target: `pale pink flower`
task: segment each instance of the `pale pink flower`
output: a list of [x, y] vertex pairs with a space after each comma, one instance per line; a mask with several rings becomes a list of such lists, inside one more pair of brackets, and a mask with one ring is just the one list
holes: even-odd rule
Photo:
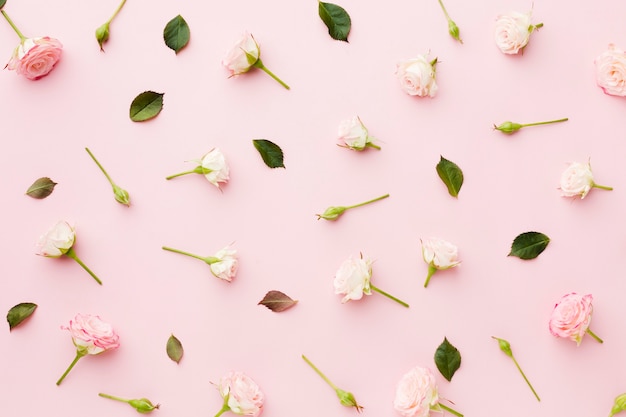
[[437, 57], [430, 62], [425, 55], [419, 55], [415, 58], [402, 61], [397, 64], [396, 75], [400, 83], [402, 89], [409, 95], [423, 97], [434, 97], [438, 89], [436, 82], [436, 71], [435, 66], [437, 63]]
[[439, 411], [438, 405], [439, 401], [438, 392], [434, 376], [430, 369], [417, 366], [412, 369], [403, 376], [397, 385], [395, 397], [393, 405], [395, 410], [403, 417], [428, 417], [430, 413], [431, 409]]
[[59, 221], [47, 232], [40, 237], [36, 247], [38, 255], [55, 258], [66, 254], [74, 244], [75, 238], [75, 232], [72, 226], [68, 223], [64, 221]]
[[15, 70], [17, 74], [23, 75], [30, 80], [36, 80], [48, 74], [54, 67], [61, 57], [63, 45], [56, 39], [48, 37], [39, 37], [37, 38], [26, 38], [16, 47], [11, 58], [6, 67], [10, 70]]
[[550, 318], [549, 325], [550, 332], [555, 336], [570, 339], [580, 345], [583, 337], [588, 330], [591, 320], [593, 308], [592, 304], [593, 298], [592, 294], [582, 295], [573, 292], [563, 296], [560, 301], [556, 304]]
[[338, 131], [338, 138], [346, 145], [340, 145], [356, 151], [362, 151], [367, 147], [371, 147], [377, 149], [381, 148], [372, 142], [376, 139], [369, 135], [368, 129], [364, 125], [359, 117], [356, 116], [341, 122]]
[[531, 12], [525, 13], [514, 11], [506, 14], [498, 16], [496, 20], [495, 31], [495, 40], [496, 44], [503, 54], [518, 54], [528, 44], [531, 33], [535, 30], [543, 26], [543, 24], [532, 25], [531, 20]]
[[626, 97], [626, 52], [618, 48], [613, 44], [609, 44], [607, 50], [601, 54], [595, 59], [596, 79], [598, 85], [606, 94], [616, 96]]
[[260, 56], [260, 48], [252, 34], [245, 32], [242, 36], [231, 48], [223, 59], [222, 64], [228, 71], [231, 77], [239, 75], [249, 71], [258, 60]]
[[579, 197], [583, 200], [592, 188], [598, 188], [608, 190], [612, 190], [612, 187], [605, 186], [596, 184], [592, 173], [590, 163], [585, 163], [574, 162], [569, 164], [565, 171], [561, 175], [560, 185], [561, 195], [565, 197]]
[[236, 414], [256, 417], [262, 413], [263, 409], [264, 395], [257, 384], [248, 376], [241, 372], [236, 371], [232, 371], [221, 378], [218, 388], [221, 395], [224, 399], [224, 408], [216, 415], [220, 415], [226, 411], [231, 411]]
[[421, 240], [422, 246], [422, 253], [424, 261], [428, 264], [428, 275], [424, 287], [427, 287], [430, 279], [435, 272], [439, 270], [443, 270], [455, 267], [461, 262], [458, 259], [458, 249], [454, 244], [439, 238], [432, 237]]
[[205, 155], [200, 162], [200, 164], [204, 170], [204, 174], [207, 180], [214, 185], [219, 188], [221, 183], [227, 183], [229, 179], [229, 167], [226, 162], [225, 157], [219, 148], [214, 148]]
[[342, 294], [344, 296], [341, 302], [345, 303], [351, 300], [360, 300], [364, 295], [371, 295], [371, 286], [370, 282], [372, 275], [372, 261], [368, 259], [350, 257], [345, 261], [341, 265], [335, 276], [334, 283], [335, 294]]
[[212, 258], [215, 258], [214, 262], [210, 263], [210, 269], [214, 276], [229, 282], [235, 277], [238, 269], [237, 251], [229, 246], [227, 246], [216, 253]]

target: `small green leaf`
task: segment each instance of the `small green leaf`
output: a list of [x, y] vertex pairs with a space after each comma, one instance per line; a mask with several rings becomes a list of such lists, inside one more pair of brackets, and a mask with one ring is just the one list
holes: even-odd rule
[[273, 168], [281, 167], [285, 168], [283, 161], [283, 152], [279, 146], [272, 142], [268, 140], [262, 139], [254, 139], [253, 143], [255, 147], [261, 155], [262, 159], [268, 167]]
[[156, 117], [161, 111], [163, 107], [163, 99], [164, 93], [157, 93], [153, 91], [145, 91], [137, 96], [132, 102], [130, 108], [130, 118], [132, 121], [139, 122], [145, 121]]
[[180, 50], [186, 46], [190, 38], [190, 30], [188, 24], [180, 14], [167, 23], [163, 33], [165, 44], [177, 54]]
[[184, 351], [181, 342], [172, 334], [168, 340], [166, 346], [166, 351], [169, 358], [174, 362], [179, 363], [183, 355]]
[[270, 290], [258, 304], [259, 305], [263, 305], [269, 309], [274, 312], [281, 312], [286, 310], [294, 306], [298, 301], [292, 299], [284, 293], [274, 290]]
[[2, 9], [6, 3], [7, 0], [0, 0], [0, 9]]
[[461, 364], [461, 355], [457, 348], [450, 344], [448, 340], [444, 336], [444, 341], [440, 344], [435, 353], [434, 360], [437, 367], [446, 380], [450, 381], [455, 373], [459, 368]]
[[43, 199], [47, 197], [52, 193], [54, 188], [57, 183], [53, 182], [50, 178], [46, 177], [41, 177], [34, 182], [27, 190], [26, 195], [36, 199]]
[[326, 3], [319, 1], [318, 10], [320, 17], [327, 27], [329, 31], [329, 34], [333, 39], [348, 42], [347, 38], [351, 28], [351, 19], [346, 10], [339, 6], [331, 3]]
[[517, 236], [512, 243], [511, 250], [508, 256], [515, 256], [525, 260], [534, 259], [546, 249], [550, 241], [550, 238], [544, 234], [537, 232], [531, 232], [533, 231], [523, 233]]
[[21, 303], [11, 308], [7, 314], [7, 320], [9, 324], [11, 330], [17, 326], [33, 314], [37, 306], [36, 304], [27, 302], [25, 303]]
[[440, 162], [437, 164], [436, 169], [439, 176], [442, 180], [448, 189], [449, 194], [454, 197], [457, 197], [463, 183], [464, 178], [462, 170], [455, 163], [448, 160], [440, 156]]

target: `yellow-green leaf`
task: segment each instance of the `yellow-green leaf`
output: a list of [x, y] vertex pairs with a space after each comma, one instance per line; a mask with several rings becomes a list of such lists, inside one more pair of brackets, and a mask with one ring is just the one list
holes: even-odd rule
[[172, 334], [169, 338], [166, 345], [166, 351], [169, 358], [174, 362], [179, 363], [182, 358], [184, 351], [183, 347], [180, 341]]

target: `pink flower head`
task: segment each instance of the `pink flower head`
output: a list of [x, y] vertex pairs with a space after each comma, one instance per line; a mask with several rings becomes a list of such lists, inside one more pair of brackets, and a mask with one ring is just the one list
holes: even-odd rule
[[434, 97], [438, 89], [436, 81], [436, 70], [435, 66], [437, 62], [437, 58], [431, 61], [424, 55], [419, 55], [415, 58], [406, 60], [397, 63], [396, 75], [400, 83], [402, 89], [408, 94], [412, 96], [427, 97]]
[[225, 406], [227, 405], [232, 412], [236, 414], [256, 417], [262, 413], [263, 407], [264, 396], [258, 385], [249, 377], [242, 372], [232, 371], [221, 378], [218, 389], [225, 402]]
[[550, 318], [549, 325], [550, 332], [555, 336], [570, 339], [580, 345], [583, 337], [589, 327], [593, 308], [592, 305], [593, 298], [591, 294], [581, 295], [573, 292], [563, 296], [560, 301], [556, 304]]
[[73, 320], [70, 320], [69, 327], [62, 326], [62, 329], [68, 330], [78, 351], [84, 354], [96, 355], [108, 350], [114, 349], [119, 347], [119, 337], [110, 324], [101, 320], [99, 316], [84, 314], [77, 314]]
[[216, 277], [229, 282], [235, 277], [238, 269], [237, 251], [228, 246], [217, 252], [214, 256], [217, 261], [210, 263], [210, 267], [212, 274]]
[[622, 97], [626, 96], [626, 52], [618, 48], [613, 44], [609, 44], [607, 50], [601, 54], [595, 59], [596, 79], [598, 86], [603, 90], [605, 94]]
[[428, 417], [431, 410], [432, 409], [440, 412], [438, 392], [433, 373], [430, 369], [417, 366], [405, 374], [397, 385], [394, 403], [394, 408], [402, 417]]
[[371, 260], [367, 259], [351, 257], [343, 262], [340, 267], [335, 276], [334, 283], [335, 294], [342, 294], [344, 296], [341, 302], [345, 303], [351, 300], [360, 300], [364, 295], [371, 295], [371, 285], [370, 283], [372, 275]]
[[455, 245], [440, 238], [426, 238], [421, 241], [422, 245], [422, 254], [425, 262], [438, 270], [445, 270], [457, 266], [460, 262], [458, 259], [458, 249]]
[[242, 36], [230, 49], [222, 61], [222, 65], [227, 69], [231, 77], [239, 75], [249, 71], [253, 65], [257, 62], [260, 56], [260, 49], [252, 34], [245, 32]]
[[6, 67], [11, 70], [15, 70], [17, 74], [23, 75], [30, 80], [36, 80], [48, 74], [54, 67], [61, 57], [63, 45], [56, 39], [48, 37], [40, 37], [38, 38], [28, 38], [22, 41], [15, 49], [11, 58]]
[[59, 257], [67, 253], [73, 245], [75, 240], [75, 232], [71, 225], [64, 221], [59, 221], [45, 234], [40, 237], [37, 246], [37, 254], [46, 257]]

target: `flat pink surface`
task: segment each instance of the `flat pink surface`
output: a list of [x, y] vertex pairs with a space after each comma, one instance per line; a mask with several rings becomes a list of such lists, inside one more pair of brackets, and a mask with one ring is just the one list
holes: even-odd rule
[[[159, 0], [130, 0], [113, 24], [105, 53], [100, 52], [93, 31], [110, 16], [118, 2], [10, 0], [4, 8], [27, 36], [54, 36], [64, 44], [63, 59], [47, 77], [33, 83], [7, 70], [0, 72], [2, 143], [0, 155], [0, 200], [4, 221], [0, 250], [2, 261], [0, 313], [25, 300], [40, 305], [29, 321], [9, 333], [8, 324], [0, 333], [1, 365], [0, 414], [7, 417], [47, 415], [71, 417], [136, 415], [131, 407], [97, 397], [99, 392], [162, 403], [159, 417], [212, 417], [223, 403], [213, 384], [229, 370], [242, 370], [258, 382], [266, 396], [264, 416], [353, 416], [357, 411], [341, 406], [332, 390], [300, 359], [304, 353], [340, 387], [353, 393], [369, 417], [396, 416], [392, 404], [397, 380], [415, 364], [433, 368], [441, 395], [467, 416], [607, 416], [615, 396], [626, 391], [626, 283], [622, 265], [626, 248], [626, 176], [625, 99], [607, 96], [595, 84], [593, 60], [612, 42], [626, 49], [626, 2], [534, 1], [533, 23], [544, 23], [521, 56], [504, 56], [495, 46], [492, 27], [498, 13], [529, 10], [531, 1], [444, 2], [462, 31], [463, 46], [450, 38], [438, 1], [340, 1], [354, 22], [348, 44], [330, 39], [313, 1], [168, 2]], [[98, 314], [120, 333], [120, 349], [82, 359], [59, 388], [54, 383], [75, 356], [70, 334], [59, 329], [78, 313]], [[594, 294], [593, 331], [605, 339], [602, 345], [586, 335], [581, 346], [548, 333], [548, 318], [556, 300], [571, 291]], [[333, 291], [333, 275], [343, 260], [360, 252], [374, 260], [373, 284], [409, 302], [408, 310], [377, 294], [344, 305]], [[440, 60], [436, 74], [440, 89], [434, 100], [406, 96], [394, 76], [396, 62], [428, 51]], [[245, 29], [253, 33], [261, 46], [263, 62], [293, 88], [289, 92], [258, 70], [229, 80], [220, 59]], [[100, 288], [74, 261], [34, 256], [36, 239], [61, 218], [77, 226], [76, 252], [105, 282]], [[559, 197], [559, 178], [567, 162], [591, 160], [597, 182], [616, 187], [614, 191], [593, 190], [584, 201]], [[422, 288], [427, 268], [421, 257], [420, 238], [435, 235], [459, 245], [461, 266], [435, 275], [427, 289]], [[221, 192], [197, 174], [166, 181], [164, 176], [195, 167], [192, 162], [214, 147], [222, 148], [231, 167], [231, 180]], [[233, 241], [242, 265], [233, 283], [218, 281], [203, 262], [161, 250], [163, 244], [207, 256]], [[336, 146], [337, 125], [358, 114], [383, 148], [357, 153]], [[506, 256], [514, 236], [534, 229], [553, 239], [545, 252], [532, 262]], [[133, 124], [127, 115], [131, 100], [146, 89], [165, 93], [163, 112], [153, 121]], [[462, 366], [449, 383], [435, 369], [433, 354], [445, 335], [462, 353]], [[191, 27], [191, 42], [177, 55], [163, 44], [162, 28], [179, 13]], [[434, 170], [441, 154], [464, 170], [465, 182], [458, 199], [451, 198]], [[251, 142], [256, 138], [270, 139], [284, 149], [286, 169], [267, 169]], [[348, 212], [337, 222], [317, 221], [315, 215], [329, 206], [353, 204], [387, 193], [390, 199]], [[300, 301], [292, 310], [276, 314], [257, 304], [268, 290], [280, 290]], [[509, 138], [491, 127], [508, 119], [523, 123], [567, 117], [567, 123], [526, 129]], [[115, 202], [108, 183], [83, 148], [89, 147], [118, 184], [131, 193], [130, 209]], [[542, 399], [538, 403], [514, 366], [490, 336], [508, 339], [519, 362]], [[59, 183], [50, 198], [38, 201], [23, 195], [29, 184], [44, 175]], [[186, 352], [179, 366], [167, 358], [164, 345], [172, 332], [182, 341]], [[8, 24], [0, 23], [0, 53], [7, 61], [18, 40]]]

